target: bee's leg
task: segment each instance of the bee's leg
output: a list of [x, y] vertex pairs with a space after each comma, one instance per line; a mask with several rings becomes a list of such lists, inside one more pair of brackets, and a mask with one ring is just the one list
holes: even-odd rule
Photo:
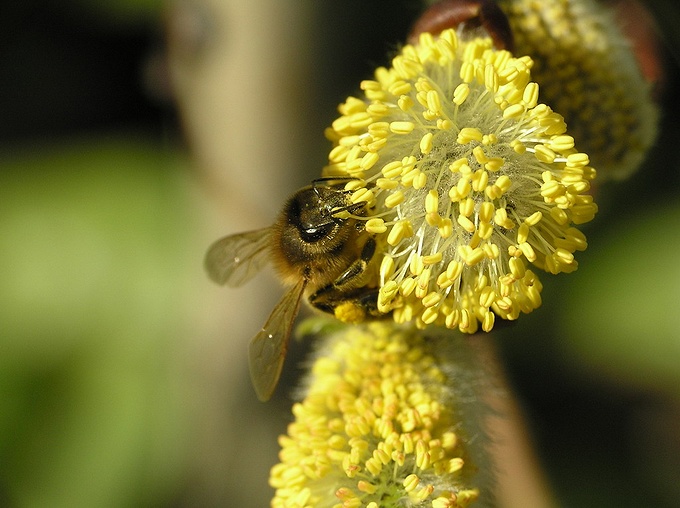
[[379, 312], [377, 304], [379, 292], [379, 288], [373, 288], [369, 289], [366, 289], [356, 296], [352, 303], [363, 309], [366, 314], [373, 317], [383, 317], [387, 315]]
[[[375, 253], [376, 245], [373, 238], [369, 238], [366, 242], [362, 250], [360, 257], [353, 263], [334, 281], [330, 284], [319, 289], [309, 297], [309, 302], [315, 307], [325, 312], [334, 313], [337, 306], [342, 303], [352, 302], [356, 300], [358, 305], [363, 306], [368, 302], [362, 301], [367, 298], [377, 301], [377, 289], [370, 289], [362, 287], [363, 278], [366, 273], [368, 265]], [[370, 297], [365, 296], [369, 293], [376, 293]], [[372, 305], [377, 307], [377, 302]]]
[[377, 304], [379, 292], [379, 288], [359, 288], [348, 293], [342, 293], [332, 286], [327, 286], [333, 289], [321, 294], [316, 293], [309, 298], [309, 302], [316, 308], [322, 311], [332, 314], [341, 321], [351, 323], [362, 322], [369, 318], [383, 318], [390, 314], [381, 313], [378, 309]]
[[373, 238], [369, 237], [363, 248], [359, 259], [357, 260], [336, 279], [332, 285], [341, 289], [342, 287], [355, 282], [357, 278], [362, 276], [365, 274], [367, 267], [375, 252], [376, 246], [375, 240]]

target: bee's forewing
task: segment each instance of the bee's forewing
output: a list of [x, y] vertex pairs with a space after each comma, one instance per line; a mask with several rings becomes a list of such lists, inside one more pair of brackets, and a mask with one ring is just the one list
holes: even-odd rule
[[249, 347], [249, 363], [251, 378], [253, 385], [259, 400], [266, 401], [272, 396], [279, 379], [285, 358], [294, 321], [298, 313], [306, 283], [306, 279], [301, 279], [294, 287], [288, 290], [273, 310], [269, 318], [263, 328], [252, 340]]
[[228, 236], [218, 240], [209, 247], [205, 259], [205, 267], [211, 279], [219, 284], [236, 287], [245, 283], [261, 270], [269, 260], [269, 249], [271, 237], [271, 228], [266, 228], [258, 230]]

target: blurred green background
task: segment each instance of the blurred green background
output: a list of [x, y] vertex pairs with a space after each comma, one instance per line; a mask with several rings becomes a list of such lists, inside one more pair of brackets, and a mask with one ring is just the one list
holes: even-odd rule
[[[234, 291], [213, 287], [202, 272], [202, 256], [209, 242], [221, 235], [268, 224], [286, 195], [318, 174], [329, 148], [321, 133], [335, 116], [335, 108], [400, 42], [419, 9], [417, 1], [301, 1], [146, 1], [31, 0], [0, 6], [0, 391], [0, 507], [266, 506], [272, 493], [265, 486], [277, 452], [276, 438], [289, 420], [290, 393], [306, 348], [294, 343], [277, 398], [265, 406], [256, 401], [246, 373], [246, 344], [281, 293], [270, 273], [262, 276], [253, 288]], [[528, 418], [540, 456], [562, 507], [680, 506], [680, 290], [680, 200], [680, 163], [675, 155], [680, 135], [677, 100], [680, 8], [671, 0], [647, 1], [661, 28], [667, 77], [660, 141], [646, 165], [631, 180], [599, 189], [600, 214], [587, 231], [591, 248], [579, 255], [580, 269], [571, 276], [545, 277], [544, 306], [498, 335], [508, 370]], [[203, 70], [221, 60], [236, 62], [222, 75]], [[248, 90], [263, 85], [262, 103], [248, 101]], [[242, 47], [259, 53], [241, 63]], [[240, 45], [245, 33], [253, 33], [256, 44]], [[282, 37], [292, 46], [288, 52], [276, 42]], [[269, 89], [277, 108], [266, 106]], [[200, 87], [211, 78], [215, 88]]]

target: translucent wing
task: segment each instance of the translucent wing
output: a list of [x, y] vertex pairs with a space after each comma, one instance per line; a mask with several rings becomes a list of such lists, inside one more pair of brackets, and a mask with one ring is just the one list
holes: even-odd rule
[[298, 312], [306, 283], [306, 279], [302, 279], [285, 294], [273, 310], [262, 330], [253, 338], [249, 346], [249, 364], [252, 383], [259, 399], [263, 402], [269, 400], [277, 385], [285, 358], [293, 324]]
[[249, 280], [264, 267], [269, 260], [269, 248], [271, 237], [271, 228], [266, 228], [259, 230], [231, 235], [220, 239], [210, 246], [205, 258], [205, 267], [211, 279], [221, 285], [228, 285], [232, 287], [240, 286]]

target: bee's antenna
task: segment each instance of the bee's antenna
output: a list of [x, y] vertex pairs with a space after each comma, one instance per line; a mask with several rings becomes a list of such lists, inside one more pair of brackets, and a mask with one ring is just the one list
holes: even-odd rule
[[357, 180], [360, 178], [349, 176], [331, 176], [329, 177], [320, 177], [313, 180], [312, 183], [313, 185], [319, 182], [340, 181], [344, 181]]
[[327, 187], [332, 187], [335, 185], [328, 185], [328, 182], [345, 182], [359, 179], [357, 177], [345, 176], [336, 176], [334, 177], [322, 177], [312, 180], [312, 186], [316, 191], [317, 184], [322, 183], [326, 184]]
[[354, 203], [341, 207], [336, 208], [332, 210], [332, 215], [334, 216], [339, 213], [346, 211], [352, 214], [359, 211], [364, 208], [365, 208], [368, 203], [367, 201], [359, 201], [361, 202]]
[[[333, 176], [331, 177], [320, 177], [312, 180], [311, 185], [315, 193], [319, 197], [321, 197], [318, 191], [318, 184], [323, 183], [327, 187], [334, 187], [340, 183], [359, 179], [357, 177], [347, 176]], [[339, 183], [329, 185], [328, 182], [337, 182]]]

